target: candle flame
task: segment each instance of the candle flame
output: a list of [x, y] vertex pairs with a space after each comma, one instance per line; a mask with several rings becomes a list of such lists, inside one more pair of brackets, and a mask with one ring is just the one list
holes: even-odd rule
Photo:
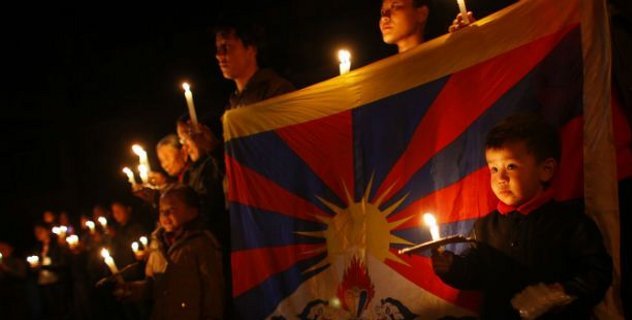
[[147, 237], [143, 236], [142, 235], [139, 239], [141, 243], [145, 246], [147, 246], [148, 242], [148, 241]]
[[133, 174], [132, 170], [128, 167], [124, 167], [122, 170], [122, 172], [123, 172], [128, 176], [133, 175]]
[[105, 227], [107, 224], [107, 219], [104, 217], [100, 217], [97, 219], [100, 224]]
[[436, 220], [433, 214], [429, 213], [425, 213], [423, 216], [424, 223], [428, 226], [431, 236], [433, 241], [439, 240], [440, 238], [439, 228], [437, 224]]
[[85, 222], [85, 226], [86, 226], [90, 229], [94, 229], [95, 227], [95, 223], [92, 221], [87, 221]]
[[60, 228], [56, 226], [52, 228], [52, 233], [57, 234], [55, 235], [59, 235], [61, 232]]
[[139, 243], [135, 241], [131, 244], [132, 251], [133, 250], [135, 252], [139, 250]]
[[344, 49], [342, 49], [338, 51], [338, 57], [340, 62], [343, 63], [349, 63], [351, 58], [351, 55], [349, 51]]
[[77, 235], [71, 235], [67, 237], [66, 238], [66, 242], [72, 245], [77, 244], [78, 240], [79, 240]]
[[105, 249], [107, 248], [102, 248], [101, 253], [100, 251], [101, 256], [105, 259], [110, 258], [110, 255], [109, 250]]
[[423, 220], [425, 225], [429, 227], [436, 226], [436, 220], [433, 214], [429, 213], [425, 213], [423, 216]]
[[190, 85], [186, 82], [185, 81], [182, 85], [183, 89], [188, 92], [189, 90], [190, 92]]
[[39, 257], [35, 255], [33, 255], [28, 257], [27, 258], [27, 262], [32, 265], [35, 264], [37, 264], [39, 261]]
[[140, 145], [137, 144], [134, 144], [132, 147], [132, 150], [136, 155], [141, 156], [147, 153], [145, 151]]

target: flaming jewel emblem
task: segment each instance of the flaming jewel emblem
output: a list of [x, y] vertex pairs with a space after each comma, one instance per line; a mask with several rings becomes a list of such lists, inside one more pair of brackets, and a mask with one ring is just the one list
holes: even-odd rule
[[341, 302], [343, 308], [351, 313], [355, 317], [359, 317], [363, 311], [367, 309], [368, 306], [375, 294], [374, 286], [368, 274], [368, 271], [363, 263], [355, 256], [354, 256], [349, 267], [345, 270], [342, 283], [338, 286], [337, 295], [338, 298]]

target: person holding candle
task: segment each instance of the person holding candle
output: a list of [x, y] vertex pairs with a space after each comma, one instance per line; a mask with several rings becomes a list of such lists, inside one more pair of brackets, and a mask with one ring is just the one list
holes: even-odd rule
[[[383, 37], [383, 41], [388, 44], [396, 45], [399, 53], [405, 52], [421, 44], [425, 41], [426, 31], [426, 27], [429, 17], [431, 4], [431, 0], [383, 0], [380, 15], [379, 27]], [[466, 13], [458, 13], [448, 31], [453, 32], [462, 29], [475, 21], [471, 11]], [[459, 0], [459, 7], [466, 11], [464, 0]]]
[[215, 41], [216, 49], [215, 56], [224, 78], [231, 80], [235, 83], [236, 91], [230, 96], [228, 109], [240, 108], [275, 96], [293, 91], [294, 86], [271, 69], [260, 68], [262, 57], [262, 47], [263, 30], [249, 19], [246, 15], [234, 13], [225, 15], [215, 28]]
[[399, 53], [407, 51], [424, 42], [424, 33], [429, 14], [429, 0], [383, 0], [380, 15], [379, 27], [382, 34], [383, 41], [388, 44], [396, 45]]
[[[447, 251], [434, 251], [432, 257], [433, 268], [438, 276], [446, 283], [456, 288], [482, 291], [484, 298], [481, 317], [487, 319], [502, 319], [535, 318], [541, 315], [562, 319], [589, 319], [592, 308], [602, 299], [612, 280], [612, 262], [604, 246], [601, 234], [595, 223], [580, 210], [567, 204], [558, 203], [554, 200], [555, 192], [551, 182], [557, 169], [560, 153], [560, 144], [557, 132], [537, 114], [518, 114], [508, 118], [492, 129], [486, 139], [485, 156], [490, 173], [491, 187], [499, 202], [496, 210], [476, 221], [471, 234], [477, 242], [460, 255]], [[540, 297], [534, 300], [533, 295]]]
[[224, 319], [224, 307], [225, 296], [220, 245], [214, 235], [208, 231], [200, 214], [200, 205], [198, 195], [189, 187], [179, 184], [168, 186], [162, 194], [160, 200], [160, 226], [152, 235], [151, 249], [146, 268], [146, 279], [120, 285], [122, 297], [134, 301], [152, 297], [154, 304], [151, 319]]
[[161, 166], [170, 177], [175, 178], [178, 182], [182, 182], [184, 175], [184, 173], [189, 165], [188, 160], [188, 155], [186, 149], [184, 149], [177, 135], [173, 134], [169, 134], [161, 139], [156, 146], [157, 155]]
[[39, 263], [31, 267], [31, 269], [35, 276], [38, 287], [38, 291], [42, 305], [42, 312], [44, 317], [57, 318], [62, 318], [67, 315], [69, 305], [66, 298], [68, 293], [67, 272], [67, 252], [60, 246], [46, 223], [42, 222], [37, 222], [34, 227], [34, 234], [38, 244], [36, 248], [37, 255], [39, 258]]
[[[132, 206], [122, 200], [117, 200], [111, 203], [111, 209], [116, 225], [114, 228], [114, 234], [112, 240], [112, 255], [114, 259], [119, 265], [122, 268], [135, 262], [136, 260], [134, 253], [131, 249], [131, 244], [141, 236], [147, 234], [147, 233], [141, 224], [135, 222], [132, 216], [133, 213]], [[142, 278], [142, 273], [140, 269], [135, 272], [129, 272], [125, 274], [132, 278]]]

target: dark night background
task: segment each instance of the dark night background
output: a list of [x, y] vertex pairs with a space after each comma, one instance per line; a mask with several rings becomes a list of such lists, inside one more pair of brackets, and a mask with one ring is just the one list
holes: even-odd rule
[[[382, 43], [378, 25], [380, 0], [271, 1], [224, 3], [161, 5], [148, 8], [131, 8], [120, 5], [62, 8], [20, 8], [6, 11], [0, 25], [2, 44], [2, 85], [0, 89], [0, 107], [1, 157], [4, 180], [0, 188], [0, 241], [7, 241], [21, 248], [27, 248], [33, 242], [32, 225], [45, 209], [68, 210], [74, 218], [83, 213], [88, 214], [95, 203], [108, 203], [114, 198], [129, 193], [129, 186], [121, 168], [138, 162], [129, 147], [134, 143], [140, 143], [148, 150], [153, 169], [159, 167], [153, 147], [161, 137], [174, 131], [176, 118], [187, 110], [180, 83], [186, 80], [191, 83], [199, 115], [219, 115], [233, 86], [221, 77], [214, 56], [214, 40], [210, 31], [219, 14], [239, 7], [255, 13], [267, 31], [269, 64], [300, 88], [338, 75], [337, 48], [346, 47], [352, 52], [352, 68], [360, 67], [395, 53], [395, 48]], [[444, 33], [458, 11], [456, 1], [436, 1], [431, 10], [431, 19], [427, 28], [431, 37]], [[468, 0], [468, 7], [479, 19], [513, 1], [482, 1]]]

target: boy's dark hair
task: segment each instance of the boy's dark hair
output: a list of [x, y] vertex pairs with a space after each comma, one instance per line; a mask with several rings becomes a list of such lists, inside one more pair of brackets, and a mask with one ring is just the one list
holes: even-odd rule
[[244, 12], [228, 12], [220, 16], [213, 30], [214, 35], [218, 34], [227, 35], [234, 32], [235, 36], [240, 39], [245, 46], [253, 46], [257, 48], [258, 54], [264, 44], [264, 31], [263, 27], [253, 20], [252, 15]]
[[424, 6], [428, 6], [428, 8], [430, 4], [430, 0], [413, 0], [413, 6], [418, 8], [419, 7]]
[[200, 209], [200, 199], [197, 193], [190, 187], [186, 185], [179, 183], [173, 183], [175, 184], [168, 185], [162, 192], [160, 197], [163, 198], [167, 196], [173, 196], [177, 197], [183, 201], [186, 205], [192, 208]]
[[533, 154], [537, 162], [541, 162], [551, 157], [559, 162], [560, 158], [561, 146], [557, 130], [543, 119], [540, 115], [533, 113], [521, 113], [509, 117], [502, 121], [489, 132], [486, 139], [486, 149], [497, 149], [508, 143], [524, 141], [529, 152]]

